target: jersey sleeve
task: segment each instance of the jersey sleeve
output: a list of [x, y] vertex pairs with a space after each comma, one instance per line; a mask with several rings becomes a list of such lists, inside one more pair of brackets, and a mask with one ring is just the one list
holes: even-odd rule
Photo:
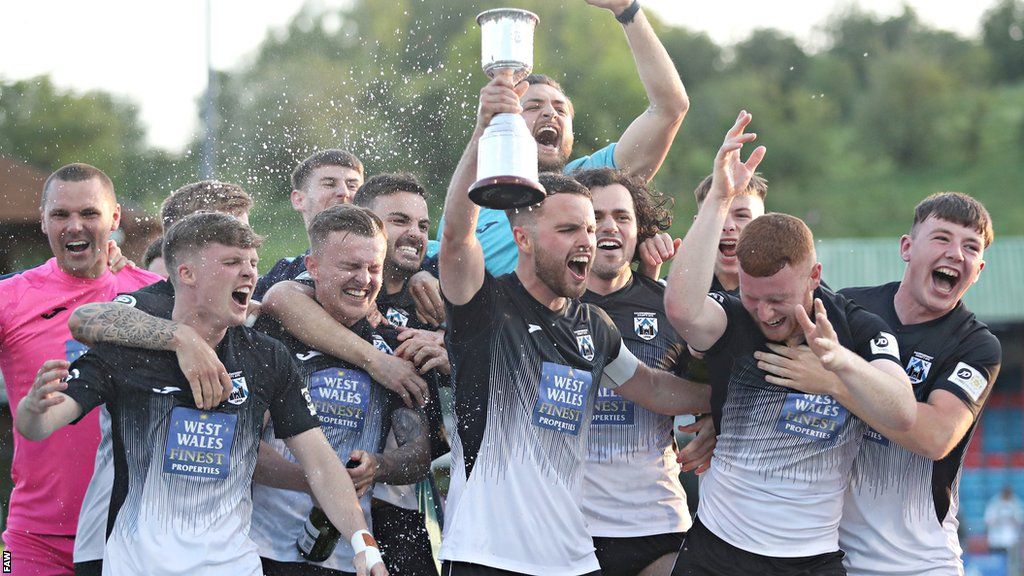
[[123, 293], [116, 296], [113, 300], [114, 302], [131, 306], [145, 313], [155, 317], [166, 319], [170, 319], [173, 313], [174, 301], [173, 296], [144, 290], [140, 290], [130, 293]]
[[614, 154], [617, 143], [611, 143], [590, 155], [578, 158], [568, 163], [564, 169], [564, 173], [571, 173], [572, 171], [606, 167], [613, 168], [617, 168], [614, 158]]
[[1001, 365], [1001, 347], [999, 341], [987, 331], [984, 335], [967, 342], [962, 347], [964, 353], [953, 358], [943, 366], [933, 389], [941, 389], [951, 393], [962, 401], [971, 411], [973, 415], [977, 417], [989, 394], [998, 375]]
[[500, 289], [498, 282], [489, 272], [485, 272], [483, 284], [470, 301], [462, 305], [454, 305], [445, 297], [445, 303], [449, 329], [446, 340], [454, 347], [473, 339], [481, 334], [493, 324], [495, 303], [499, 297], [498, 293]]
[[715, 291], [709, 292], [707, 296], [713, 300], [722, 307], [726, 315], [727, 324], [724, 332], [714, 344], [708, 349], [703, 351], [697, 350], [699, 352], [703, 352], [707, 354], [714, 354], [719, 352], [726, 348], [733, 330], [738, 318], [736, 314], [747, 313], [739, 299], [723, 291]]
[[269, 409], [276, 437], [280, 439], [289, 438], [313, 428], [318, 427], [320, 423], [310, 394], [299, 369], [283, 344], [275, 341], [273, 351], [274, 361], [271, 376], [275, 385], [275, 391]]
[[902, 368], [898, 343], [896, 338], [887, 323], [880, 317], [870, 312], [851, 301], [844, 298], [844, 308], [852, 340], [850, 348], [856, 353], [869, 362], [882, 359], [894, 362]]
[[116, 398], [116, 383], [114, 379], [117, 368], [105, 359], [112, 347], [100, 344], [81, 356], [70, 366], [67, 380], [68, 388], [63, 392], [81, 406], [81, 414], [72, 423], [76, 423], [83, 418], [93, 409]]
[[614, 359], [609, 360], [602, 373], [602, 377], [600, 383], [603, 388], [616, 388], [632, 378], [639, 366], [640, 362], [625, 345], [625, 343], [620, 338], [618, 346], [619, 350]]
[[600, 383], [604, 388], [616, 388], [633, 376], [639, 364], [639, 360], [633, 355], [625, 345], [618, 327], [603, 309], [596, 306], [588, 306], [593, 317], [592, 321], [595, 343], [599, 346], [606, 360]]

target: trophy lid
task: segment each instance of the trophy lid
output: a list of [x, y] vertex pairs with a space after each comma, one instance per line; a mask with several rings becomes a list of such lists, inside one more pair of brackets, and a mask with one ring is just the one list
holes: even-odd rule
[[535, 14], [527, 10], [512, 8], [498, 8], [484, 11], [477, 16], [477, 24], [482, 25], [485, 21], [505, 19], [519, 19], [530, 20], [534, 24], [539, 23], [539, 17]]

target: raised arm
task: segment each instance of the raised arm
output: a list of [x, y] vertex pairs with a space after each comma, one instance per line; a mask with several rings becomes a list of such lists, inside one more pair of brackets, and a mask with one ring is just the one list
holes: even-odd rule
[[[655, 33], [643, 10], [638, 9], [630, 22], [621, 23], [649, 103], [648, 108], [630, 124], [620, 138], [615, 150], [616, 166], [636, 176], [651, 180], [661, 166], [682, 123], [689, 106], [689, 100], [677, 70], [667, 52]], [[586, 0], [588, 4], [608, 9], [618, 17], [630, 8], [633, 0]]]
[[64, 360], [48, 360], [40, 368], [27, 395], [20, 401], [16, 409], [16, 428], [21, 435], [30, 440], [39, 441], [46, 439], [55, 431], [72, 422], [82, 414], [82, 408], [78, 403], [62, 392], [68, 385], [63, 379], [67, 377], [70, 364]]
[[128, 347], [175, 352], [181, 369], [189, 382], [197, 407], [204, 409], [213, 408], [228, 398], [232, 390], [231, 380], [212, 347], [201, 338], [197, 332], [188, 325], [150, 315], [132, 306], [116, 302], [88, 303], [77, 308], [69, 320], [69, 329], [75, 339], [91, 347], [102, 342]]
[[313, 299], [313, 289], [293, 281], [278, 282], [269, 289], [264, 297], [262, 312], [277, 318], [288, 332], [304, 343], [317, 350], [349, 362], [364, 369], [373, 379], [400, 396], [407, 406], [422, 405], [427, 397], [427, 386], [411, 362], [391, 355], [374, 347], [332, 317]]
[[765, 153], [764, 146], [756, 148], [745, 163], [740, 161], [740, 152], [743, 145], [756, 139], [756, 134], [743, 132], [753, 117], [747, 112], [742, 110], [715, 157], [712, 186], [693, 223], [682, 242], [672, 265], [665, 294], [665, 307], [668, 318], [682, 338], [695, 350], [705, 350], [713, 345], [725, 332], [727, 321], [723, 308], [707, 295], [713, 281], [716, 253], [723, 225], [729, 210], [732, 198], [746, 187]]
[[444, 226], [439, 256], [439, 264], [441, 289], [447, 299], [458, 306], [469, 302], [483, 284], [485, 268], [483, 250], [475, 233], [480, 208], [468, 198], [468, 189], [475, 182], [478, 146], [479, 140], [493, 116], [499, 113], [519, 114], [522, 110], [519, 100], [528, 86], [524, 81], [514, 88], [511, 83], [511, 71], [507, 74], [499, 74], [481, 90], [476, 126], [449, 185], [444, 208]]

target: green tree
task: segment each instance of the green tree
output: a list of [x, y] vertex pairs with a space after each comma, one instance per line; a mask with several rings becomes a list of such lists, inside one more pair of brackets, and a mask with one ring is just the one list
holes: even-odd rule
[[993, 57], [998, 81], [1011, 82], [1024, 78], [1024, 3], [1020, 0], [1003, 0], [987, 12], [982, 19], [982, 35], [983, 43]]
[[946, 68], [941, 62], [921, 53], [902, 52], [876, 59], [869, 70], [868, 89], [861, 99], [855, 117], [855, 123], [864, 147], [889, 156], [897, 165], [905, 167], [919, 167], [948, 159], [960, 151], [958, 136], [955, 128], [960, 120], [966, 118], [963, 105], [966, 88]]
[[144, 133], [134, 105], [103, 91], [90, 91], [82, 94], [56, 87], [47, 75], [0, 85], [0, 153], [19, 158], [45, 171], [51, 171], [62, 165], [74, 162], [87, 162], [101, 168], [120, 186], [134, 159], [143, 155]]
[[735, 46], [732, 67], [738, 72], [749, 70], [757, 70], [771, 83], [779, 86], [785, 91], [790, 90], [800, 83], [807, 70], [810, 58], [797, 43], [793, 37], [776, 30], [761, 28], [753, 31], [748, 38]]

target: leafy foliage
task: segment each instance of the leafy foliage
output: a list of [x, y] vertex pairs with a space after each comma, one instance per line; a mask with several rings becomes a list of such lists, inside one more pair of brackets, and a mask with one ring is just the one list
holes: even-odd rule
[[[977, 196], [994, 210], [999, 233], [1024, 233], [1024, 204], [1012, 200], [1024, 173], [1024, 110], [1020, 107], [1024, 66], [1024, 5], [1021, 0], [1005, 0], [983, 17], [981, 38], [967, 39], [925, 26], [911, 9], [886, 19], [850, 7], [824, 22], [822, 48], [812, 51], [778, 30], [758, 29], [734, 46], [718, 46], [705, 34], [665, 24], [649, 16], [681, 74], [691, 100], [690, 112], [654, 185], [677, 198], [675, 232], [682, 232], [693, 214], [692, 188], [707, 174], [723, 134], [741, 107], [754, 112], [754, 129], [770, 150], [761, 169], [771, 182], [770, 207], [805, 217], [821, 236], [893, 234], [902, 231], [917, 200], [936, 190], [959, 189]], [[282, 28], [271, 32], [250, 59], [237, 70], [218, 72], [216, 96], [217, 176], [243, 185], [257, 197], [256, 226], [269, 237], [264, 262], [301, 251], [307, 239], [288, 203], [289, 175], [296, 163], [314, 150], [330, 147], [348, 148], [362, 158], [369, 174], [403, 169], [419, 174], [433, 194], [432, 209], [436, 220], [448, 181], [474, 124], [478, 91], [487, 81], [480, 68], [478, 12], [501, 5], [495, 0], [393, 1], [354, 0], [345, 10], [306, 7]], [[48, 170], [67, 161], [85, 160], [105, 167], [129, 196], [152, 205], [178, 185], [197, 179], [196, 141], [181, 158], [147, 148], [132, 105], [104, 93], [75, 94], [57, 89], [46, 77], [0, 85], [0, 150]], [[540, 15], [535, 44], [535, 69], [559, 80], [576, 106], [574, 155], [587, 154], [614, 140], [648, 104], [621, 28], [606, 11], [577, 3], [523, 0], [517, 4]]]

